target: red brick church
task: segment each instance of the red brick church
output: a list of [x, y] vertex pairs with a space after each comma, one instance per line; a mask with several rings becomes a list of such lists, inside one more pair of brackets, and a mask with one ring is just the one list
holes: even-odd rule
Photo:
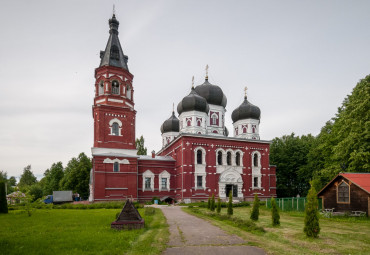
[[124, 200], [128, 198], [135, 200], [150, 200], [154, 197], [170, 200], [183, 201], [205, 200], [212, 195], [225, 199], [231, 191], [235, 200], [251, 200], [256, 192], [261, 199], [276, 196], [276, 183], [275, 166], [269, 166], [270, 141], [259, 140], [260, 109], [248, 101], [246, 95], [243, 103], [232, 112], [233, 136], [229, 138], [229, 133], [225, 125], [225, 117], [227, 98], [220, 87], [209, 82], [207, 74], [203, 84], [193, 87], [177, 106], [178, 117], [173, 110], [169, 119], [165, 120], [160, 129], [162, 134], [162, 149], [150, 156], [139, 156], [135, 147], [135, 110], [133, 76], [130, 72], [127, 64], [128, 58], [123, 52], [118, 36], [118, 21], [114, 15], [109, 21], [110, 35], [105, 50], [100, 52], [100, 65], [95, 71], [95, 94], [93, 107], [94, 129], [93, 166], [90, 179], [90, 201]]

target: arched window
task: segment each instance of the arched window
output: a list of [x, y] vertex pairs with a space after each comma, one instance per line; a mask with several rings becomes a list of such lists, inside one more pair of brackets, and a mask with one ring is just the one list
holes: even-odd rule
[[259, 166], [258, 161], [258, 155], [256, 152], [253, 157], [253, 166], [258, 167]]
[[105, 82], [101, 81], [98, 88], [98, 95], [103, 95], [104, 93], [104, 83]]
[[113, 81], [112, 84], [112, 94], [120, 95], [119, 94], [119, 83], [117, 81]]
[[242, 125], [242, 131], [243, 133], [247, 133], [248, 125]]
[[131, 100], [132, 97], [131, 88], [128, 84], [127, 86], [126, 97]]
[[119, 163], [118, 162], [114, 162], [113, 169], [114, 172], [119, 172]]
[[337, 198], [339, 203], [349, 203], [350, 199], [349, 185], [345, 182], [344, 181], [338, 185], [337, 192]]
[[252, 133], [256, 133], [256, 125], [252, 125]]
[[199, 149], [197, 152], [197, 164], [202, 164], [202, 158], [203, 154], [202, 156], [202, 150]]
[[212, 133], [217, 134], [218, 134], [218, 131], [217, 130], [213, 130]]
[[217, 121], [218, 119], [218, 114], [214, 113], [211, 115], [211, 124], [214, 125], [218, 125]]
[[223, 164], [222, 159], [223, 155], [221, 151], [220, 150], [217, 154], [217, 159], [218, 165], [222, 165]]
[[186, 118], [186, 120], [187, 126], [191, 126], [192, 118], [190, 117], [188, 118]]
[[237, 152], [236, 155], [236, 165], [239, 166], [240, 166], [240, 152]]
[[231, 155], [232, 157], [231, 153], [232, 152], [227, 152], [227, 165], [231, 165]]
[[235, 135], [238, 135], [238, 127], [235, 127]]
[[115, 122], [112, 124], [112, 135], [118, 136], [119, 134], [119, 124]]
[[199, 126], [200, 127], [202, 122], [202, 118], [197, 118], [199, 117], [196, 118], [197, 126]]

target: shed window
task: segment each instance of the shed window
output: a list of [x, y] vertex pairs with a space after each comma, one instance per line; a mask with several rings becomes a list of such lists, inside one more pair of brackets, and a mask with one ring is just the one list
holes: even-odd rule
[[347, 183], [343, 182], [340, 184], [339, 185], [337, 190], [338, 194], [338, 202], [347, 203], [349, 203], [349, 185]]

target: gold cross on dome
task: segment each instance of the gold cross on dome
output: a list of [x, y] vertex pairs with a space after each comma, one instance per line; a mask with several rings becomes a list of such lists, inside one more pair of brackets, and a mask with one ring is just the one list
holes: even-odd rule
[[206, 79], [208, 79], [208, 71], [209, 67], [207, 63], [205, 70], [206, 70]]
[[113, 15], [115, 15], [115, 5], [113, 3]]
[[194, 88], [194, 76], [192, 76], [192, 88]]
[[247, 88], [248, 90], [247, 85], [244, 89], [245, 93], [245, 98], [247, 95]]

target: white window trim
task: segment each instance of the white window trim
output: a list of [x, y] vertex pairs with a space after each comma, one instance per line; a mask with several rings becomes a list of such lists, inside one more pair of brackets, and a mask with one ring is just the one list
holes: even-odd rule
[[117, 136], [113, 134], [113, 123], [118, 123], [119, 127], [118, 134], [118, 136], [122, 136], [122, 123], [119, 119], [115, 118], [113, 120], [112, 118], [109, 122], [110, 134], [108, 135]]
[[[197, 165], [206, 165], [206, 150], [202, 147], [196, 147], [194, 150], [194, 164]], [[198, 164], [197, 161], [197, 151], [200, 150], [202, 151], [202, 164]]]
[[239, 151], [240, 157], [240, 165], [239, 166], [243, 166], [243, 155], [244, 153], [240, 150], [239, 149], [235, 151], [235, 166], [238, 166], [236, 163], [236, 155]]
[[[195, 181], [194, 184], [195, 190], [199, 190], [200, 189], [205, 190], [206, 188], [206, 173], [197, 173], [193, 176], [196, 176], [194, 177]], [[200, 187], [197, 186], [197, 180], [198, 176], [202, 176], [202, 186]]]
[[167, 180], [166, 191], [169, 191], [170, 189], [170, 174], [165, 170], [159, 174], [159, 191], [162, 191], [162, 178], [166, 178]]
[[211, 120], [211, 125], [215, 126], [219, 126], [215, 123], [218, 122], [215, 120], [219, 119], [218, 114], [215, 112], [213, 112], [211, 116], [210, 122]]
[[102, 80], [98, 85], [98, 93], [99, 97], [100, 95], [104, 95], [104, 83]]
[[[225, 160], [225, 165], [230, 166], [236, 166], [235, 158], [235, 154], [233, 150], [229, 149], [227, 151], [226, 149], [225, 155], [226, 153]], [[229, 151], [231, 154], [231, 165], [228, 165], [227, 162], [227, 155]]]
[[225, 166], [226, 164], [226, 153], [224, 149], [220, 148], [215, 151], [216, 153], [216, 165], [220, 166], [222, 166], [218, 164], [218, 152], [221, 152], [222, 154], [222, 165]]
[[143, 181], [142, 190], [145, 191], [150, 191], [147, 189], [145, 189], [145, 178], [151, 178], [151, 182], [150, 189], [153, 193], [154, 189], [154, 177], [155, 177], [154, 173], [149, 170], [147, 170], [143, 173], [142, 177], [143, 175], [142, 179]]

